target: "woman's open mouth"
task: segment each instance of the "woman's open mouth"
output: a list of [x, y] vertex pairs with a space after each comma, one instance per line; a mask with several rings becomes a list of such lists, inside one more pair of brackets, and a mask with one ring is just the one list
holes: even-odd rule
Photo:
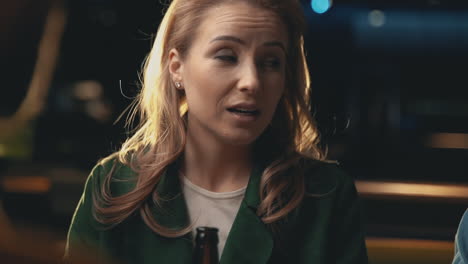
[[228, 108], [227, 110], [232, 113], [238, 114], [240, 115], [253, 116], [257, 116], [260, 112], [260, 111], [255, 109], [251, 110], [250, 109], [232, 108]]

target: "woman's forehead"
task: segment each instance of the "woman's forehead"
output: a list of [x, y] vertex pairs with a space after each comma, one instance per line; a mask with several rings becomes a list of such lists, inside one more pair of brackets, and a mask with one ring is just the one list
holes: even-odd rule
[[220, 34], [235, 34], [239, 36], [246, 35], [246, 36], [253, 35], [258, 37], [269, 38], [269, 40], [281, 41], [285, 46], [287, 43], [287, 34], [285, 25], [279, 16], [271, 10], [255, 6], [242, 1], [235, 3], [231, 2], [214, 7], [210, 9], [204, 14], [203, 19], [197, 32], [205, 38], [212, 38]]

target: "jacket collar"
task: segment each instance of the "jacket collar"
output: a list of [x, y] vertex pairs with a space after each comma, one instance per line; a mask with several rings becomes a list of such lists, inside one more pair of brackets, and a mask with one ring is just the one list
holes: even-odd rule
[[[221, 256], [220, 264], [248, 263], [257, 264], [267, 263], [273, 248], [273, 239], [271, 233], [256, 213], [260, 200], [259, 190], [261, 177], [264, 167], [257, 164], [252, 170], [246, 190], [245, 195], [230, 231], [223, 252], [220, 252]], [[163, 201], [153, 212], [158, 223], [170, 228], [179, 229], [189, 226], [190, 220], [186, 203], [182, 191], [180, 180], [177, 172], [178, 166], [177, 162], [169, 166], [163, 174], [156, 190], [161, 197]], [[186, 242], [192, 240], [191, 234], [182, 237], [184, 247], [186, 247]]]
[[224, 250], [222, 253], [220, 264], [248, 263], [257, 264], [267, 263], [272, 252], [273, 246], [273, 239], [271, 234], [267, 227], [257, 215], [257, 209], [260, 202], [260, 197], [259, 193], [261, 176], [263, 171], [263, 167], [257, 164], [252, 170], [243, 202], [242, 202], [227, 239]]
[[161, 197], [161, 202], [155, 206], [154, 214], [158, 223], [163, 225], [172, 229], [179, 229], [187, 227], [190, 223], [187, 207], [182, 191], [181, 185], [178, 173], [179, 165], [176, 163], [169, 165], [163, 174], [156, 188], [156, 193]]

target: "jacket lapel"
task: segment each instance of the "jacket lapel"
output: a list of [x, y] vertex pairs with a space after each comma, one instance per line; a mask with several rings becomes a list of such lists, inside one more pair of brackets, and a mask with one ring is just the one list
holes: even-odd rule
[[[177, 162], [168, 167], [161, 177], [162, 177], [156, 188], [156, 190], [162, 199], [161, 203], [159, 205], [153, 204], [152, 212], [158, 223], [170, 229], [179, 230], [185, 228], [189, 225], [189, 219], [187, 207], [182, 191], [179, 177], [177, 171], [178, 167]], [[159, 263], [191, 263], [193, 245], [191, 232], [183, 236], [172, 239], [170, 239], [158, 236], [158, 246], [152, 250], [157, 257]]]
[[159, 223], [172, 229], [179, 229], [187, 227], [189, 223], [189, 219], [187, 207], [182, 191], [179, 177], [177, 172], [178, 168], [177, 162], [170, 165], [163, 174], [156, 188], [156, 191], [159, 195], [161, 199], [161, 203], [155, 206], [154, 214]]
[[[273, 237], [267, 227], [256, 214], [257, 209], [260, 202], [259, 191], [261, 175], [263, 171], [262, 166], [257, 166], [253, 168], [246, 191], [245, 196], [234, 221], [227, 239], [224, 250], [222, 253], [220, 264], [235, 264], [239, 263], [248, 264], [260, 264], [267, 263], [272, 253], [273, 245]], [[153, 212], [158, 223], [170, 228], [178, 229], [186, 227], [189, 223], [189, 219], [187, 207], [181, 188], [180, 182], [177, 172], [177, 163], [168, 167], [157, 187], [157, 191], [163, 199], [161, 206], [155, 205]], [[190, 259], [192, 252], [192, 235], [190, 233], [185, 236], [176, 239], [175, 243], [161, 243], [162, 248], [158, 248], [157, 252], [178, 252], [179, 255], [185, 255], [184, 259]]]
[[254, 167], [251, 174], [243, 202], [242, 202], [227, 239], [224, 250], [222, 253], [220, 264], [232, 264], [236, 263], [255, 264], [260, 264], [267, 263], [272, 253], [273, 245], [273, 239], [271, 233], [266, 226], [256, 214], [257, 209], [260, 201], [259, 192], [261, 174], [263, 170], [259, 167]]

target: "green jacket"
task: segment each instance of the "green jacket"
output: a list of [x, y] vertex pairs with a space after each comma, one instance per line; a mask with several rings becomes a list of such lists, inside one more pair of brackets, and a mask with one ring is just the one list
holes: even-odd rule
[[[360, 215], [360, 205], [352, 178], [343, 173], [336, 165], [314, 162], [309, 162], [309, 167], [306, 171], [306, 191], [313, 195], [306, 196], [298, 208], [291, 213], [273, 229], [266, 226], [256, 214], [256, 210], [259, 204], [259, 193], [261, 165], [253, 169], [244, 198], [233, 224], [221, 256], [220, 264], [307, 263], [315, 264], [326, 263], [355, 264], [368, 263], [363, 230]], [[68, 235], [66, 255], [73, 257], [83, 248], [88, 252], [97, 252], [94, 256], [99, 264], [110, 256], [119, 263], [158, 264], [179, 264], [191, 263], [193, 244], [191, 234], [178, 238], [165, 238], [151, 231], [143, 221], [139, 213], [136, 213], [120, 224], [110, 229], [105, 229], [92, 218], [92, 198], [93, 188], [101, 185], [103, 178], [110, 170], [113, 162], [107, 162], [94, 168], [86, 183], [85, 188], [72, 220]], [[156, 188], [162, 197], [169, 198], [162, 205], [163, 210], [152, 203], [152, 208], [155, 218], [159, 223], [171, 228], [179, 228], [187, 226], [189, 219], [176, 168], [173, 164], [165, 172]], [[112, 195], [120, 195], [126, 193], [135, 186], [135, 174], [129, 167], [118, 165], [111, 186]]]

